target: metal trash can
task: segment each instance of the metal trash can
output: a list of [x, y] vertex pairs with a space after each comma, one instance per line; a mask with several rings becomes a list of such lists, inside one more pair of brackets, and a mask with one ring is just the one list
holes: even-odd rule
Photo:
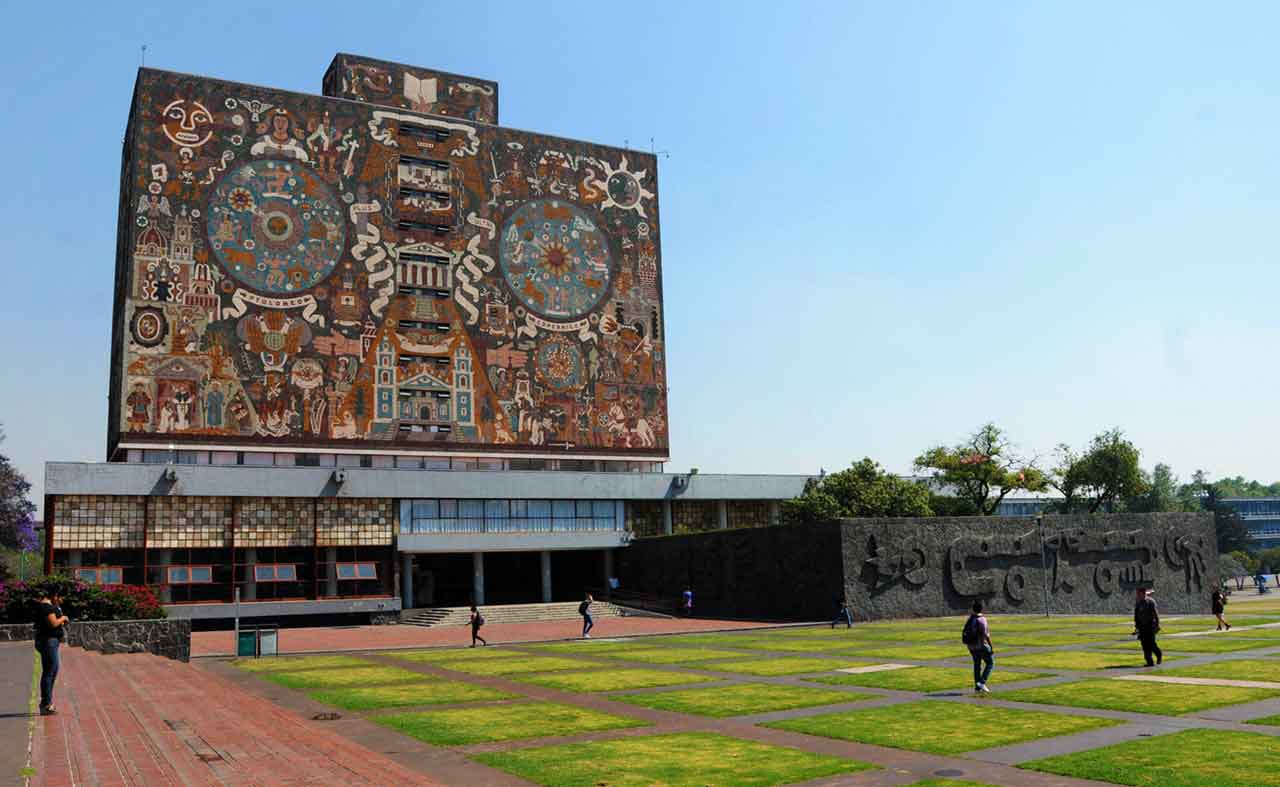
[[269, 625], [262, 625], [257, 627], [258, 637], [258, 655], [261, 657], [278, 655], [278, 625], [273, 624]]
[[258, 635], [256, 627], [241, 627], [239, 631], [236, 646], [236, 656], [239, 658], [256, 658], [258, 655]]

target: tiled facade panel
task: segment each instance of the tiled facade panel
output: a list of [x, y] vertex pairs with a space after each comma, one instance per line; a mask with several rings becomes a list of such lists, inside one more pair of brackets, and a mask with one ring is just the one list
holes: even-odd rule
[[664, 531], [664, 519], [661, 501], [630, 500], [625, 502], [625, 513], [626, 529], [630, 531], [637, 537], [660, 536]]
[[678, 534], [719, 529], [719, 515], [718, 506], [715, 501], [677, 501], [672, 502], [672, 517], [673, 533]]
[[105, 549], [140, 548], [144, 546], [144, 534], [146, 498], [141, 496], [95, 496], [69, 495], [56, 498], [54, 509], [53, 548], [58, 549]]
[[768, 502], [752, 501], [728, 501], [727, 505], [727, 527], [735, 528], [763, 527], [771, 524], [771, 507]]
[[295, 94], [145, 69], [139, 72], [127, 143], [117, 295], [118, 342], [113, 354], [112, 442], [409, 449], [487, 448], [504, 452], [555, 450], [561, 456], [625, 453], [663, 458], [669, 451], [655, 159], [644, 154], [362, 103]]
[[316, 501], [316, 546], [354, 546], [391, 545], [395, 526], [395, 501], [389, 499], [337, 498], [326, 498]]
[[233, 500], [228, 497], [194, 497], [158, 496], [149, 499], [150, 508], [147, 531], [147, 545], [151, 548], [222, 548], [230, 544], [233, 515]]
[[240, 503], [238, 519], [235, 530], [235, 546], [244, 548], [253, 547], [298, 547], [314, 545], [314, 529], [316, 501], [302, 498], [243, 498]]
[[498, 86], [496, 82], [340, 53], [334, 59], [324, 79], [323, 91], [325, 95], [405, 109], [421, 113], [441, 115], [494, 125], [498, 123]]

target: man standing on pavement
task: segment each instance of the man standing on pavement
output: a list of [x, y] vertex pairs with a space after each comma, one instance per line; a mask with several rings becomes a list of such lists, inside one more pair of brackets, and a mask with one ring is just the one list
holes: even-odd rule
[[[1146, 665], [1150, 667], [1162, 663], [1162, 651], [1156, 643], [1156, 635], [1160, 628], [1158, 613], [1152, 590], [1139, 588], [1136, 592], [1134, 615], [1135, 632], [1141, 644]], [[1154, 664], [1152, 659], [1153, 653], [1155, 657]]]
[[982, 601], [973, 601], [972, 613], [965, 623], [962, 633], [962, 640], [969, 649], [973, 664], [975, 692], [979, 694], [987, 694], [991, 692], [986, 684], [993, 669], [994, 658], [993, 653], [993, 646], [990, 636], [988, 622], [984, 615]]
[[40, 655], [41, 667], [39, 711], [41, 715], [52, 715], [57, 712], [53, 704], [53, 691], [60, 664], [60, 646], [65, 636], [65, 627], [70, 621], [62, 612], [61, 607], [62, 597], [55, 591], [49, 596], [43, 596], [38, 601], [34, 624], [35, 632], [34, 643], [35, 649]]
[[590, 607], [593, 601], [592, 595], [587, 593], [584, 600], [580, 604], [578, 612], [583, 618], [583, 629], [582, 638], [591, 638], [589, 633], [594, 624], [590, 612]]

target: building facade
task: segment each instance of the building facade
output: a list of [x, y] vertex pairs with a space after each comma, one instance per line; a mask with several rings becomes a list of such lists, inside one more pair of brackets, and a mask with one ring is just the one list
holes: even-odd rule
[[1220, 503], [1236, 511], [1248, 531], [1252, 549], [1259, 550], [1280, 547], [1280, 497], [1264, 497], [1262, 498], [1221, 498]]
[[324, 74], [322, 96], [140, 68], [128, 117], [122, 164], [112, 340], [107, 463], [46, 465], [47, 566], [99, 584], [153, 584], [173, 615], [210, 619], [244, 616], [339, 614], [388, 616], [403, 608], [578, 598], [585, 588], [607, 586], [614, 554], [636, 537], [777, 523], [780, 501], [800, 493], [805, 477], [664, 475], [669, 433], [656, 161], [652, 154], [498, 127], [498, 85], [491, 81], [339, 53]]

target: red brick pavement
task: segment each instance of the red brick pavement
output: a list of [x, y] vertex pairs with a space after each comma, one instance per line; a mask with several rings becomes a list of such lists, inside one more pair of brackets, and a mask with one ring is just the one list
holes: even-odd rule
[[65, 648], [56, 692], [57, 716], [40, 718], [34, 743], [35, 785], [161, 785], [437, 784], [377, 753], [326, 730], [240, 688], [227, 679], [189, 665], [146, 654], [104, 656], [75, 648]]
[[[471, 644], [469, 626], [423, 627], [406, 625], [326, 628], [285, 628], [279, 632], [280, 653], [295, 653], [423, 647]], [[591, 635], [596, 639], [616, 637], [762, 628], [771, 624], [736, 621], [631, 617], [598, 617]], [[581, 624], [575, 620], [485, 625], [481, 633], [491, 644], [548, 641], [574, 638], [580, 634]], [[232, 631], [193, 632], [192, 639], [192, 656], [233, 656], [234, 635]]]

